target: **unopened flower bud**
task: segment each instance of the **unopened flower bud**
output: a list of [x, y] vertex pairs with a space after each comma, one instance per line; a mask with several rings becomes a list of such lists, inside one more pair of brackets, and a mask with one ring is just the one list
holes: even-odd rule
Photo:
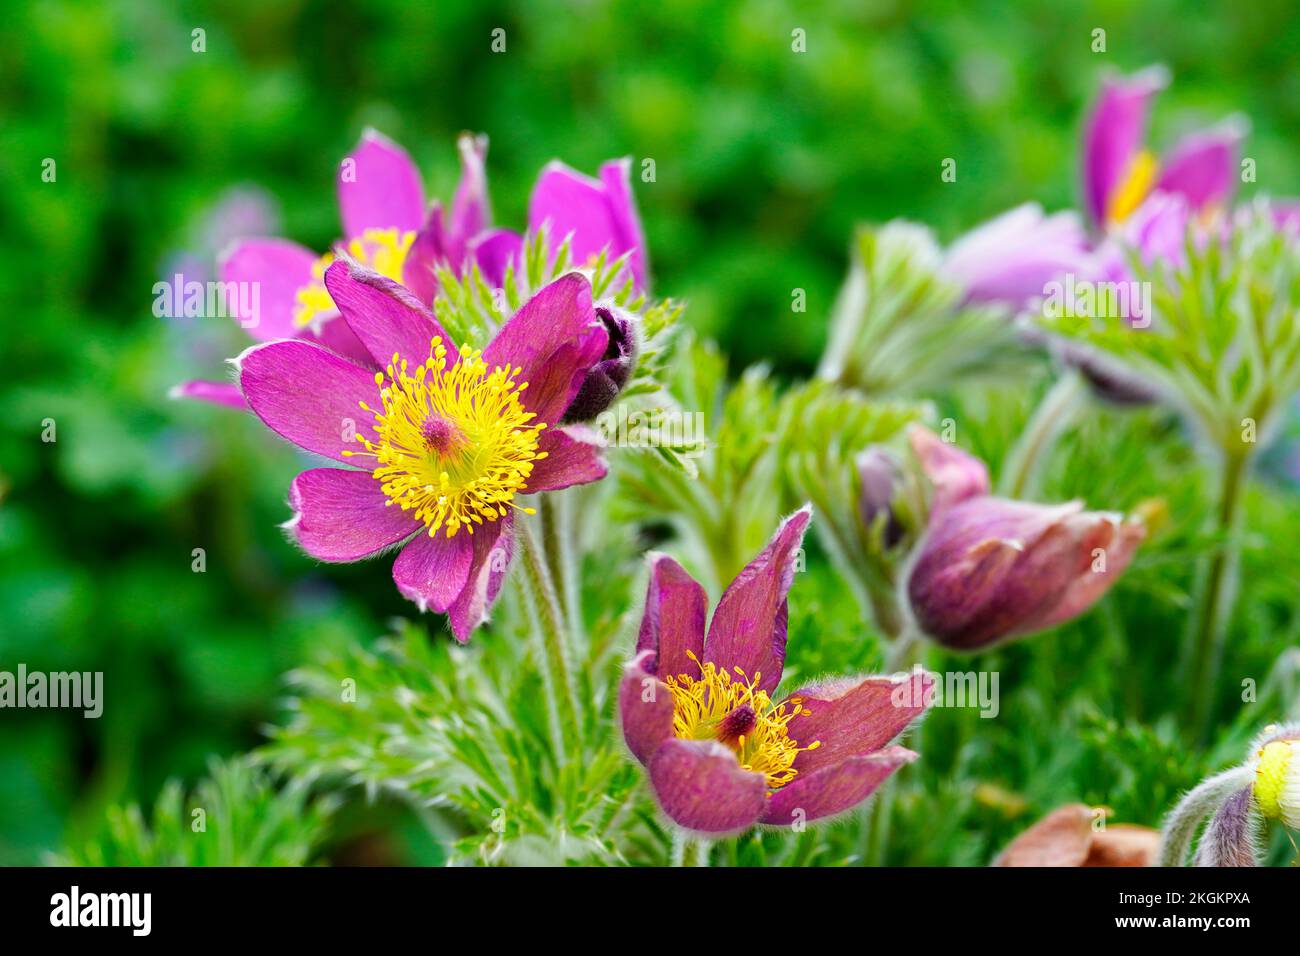
[[1268, 739], [1258, 751], [1253, 790], [1255, 803], [1264, 819], [1282, 820], [1288, 828], [1300, 829], [1300, 736], [1292, 733]]
[[859, 510], [863, 524], [869, 530], [873, 528], [879, 517], [884, 516], [883, 542], [886, 548], [893, 548], [903, 538], [903, 528], [893, 508], [893, 500], [901, 480], [901, 468], [893, 455], [882, 447], [872, 446], [858, 456], [856, 462], [859, 481]]
[[628, 315], [610, 308], [601, 307], [596, 309], [597, 316], [605, 326], [608, 334], [608, 345], [600, 360], [591, 368], [579, 391], [562, 417], [562, 425], [590, 421], [609, 408], [630, 379], [638, 356], [639, 348], [634, 320]]
[[1100, 599], [1128, 565], [1146, 531], [1140, 523], [1112, 513], [1085, 511], [1080, 501], [1048, 506], [994, 497], [988, 493], [987, 473], [981, 462], [918, 426], [911, 433], [912, 445], [934, 488], [927, 531], [906, 586], [915, 619], [928, 636], [953, 649], [976, 650], [1000, 641], [1045, 630], [1079, 616]]

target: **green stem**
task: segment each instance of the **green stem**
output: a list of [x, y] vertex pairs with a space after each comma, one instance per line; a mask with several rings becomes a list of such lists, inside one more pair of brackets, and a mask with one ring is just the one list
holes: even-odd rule
[[1077, 372], [1067, 372], [1060, 377], [1044, 396], [1016, 443], [1007, 456], [999, 484], [1004, 496], [1020, 499], [1031, 488], [1043, 461], [1059, 436], [1068, 425], [1086, 393], [1083, 377]]
[[1189, 692], [1188, 731], [1195, 736], [1202, 735], [1212, 711], [1213, 684], [1231, 610], [1236, 596], [1241, 502], [1249, 460], [1248, 453], [1234, 449], [1225, 452], [1220, 473], [1220, 486], [1214, 529], [1218, 541], [1200, 583], [1196, 607], [1189, 623], [1189, 641], [1188, 688]]
[[574, 488], [551, 494], [555, 504], [552, 514], [555, 525], [553, 533], [556, 544], [556, 556], [552, 560], [561, 581], [560, 592], [563, 605], [566, 612], [570, 631], [578, 647], [584, 647], [586, 642], [581, 599], [581, 554], [579, 550], [576, 523], [579, 509], [576, 496], [582, 493], [582, 488]]
[[889, 779], [879, 786], [868, 810], [861, 848], [862, 865], [875, 867], [884, 866], [886, 862], [894, 801], [896, 781]]
[[916, 664], [920, 662], [924, 649], [924, 639], [914, 626], [907, 626], [887, 649], [884, 664], [884, 673], [891, 674], [909, 671]]
[[670, 863], [671, 867], [694, 867], [699, 865], [699, 847], [698, 842], [684, 831], [674, 828]]
[[580, 739], [580, 726], [565, 648], [565, 618], [555, 587], [546, 552], [538, 541], [532, 523], [525, 517], [515, 524], [523, 556], [526, 588], [533, 613], [540, 662], [548, 693], [557, 766], [569, 751], [565, 741]]

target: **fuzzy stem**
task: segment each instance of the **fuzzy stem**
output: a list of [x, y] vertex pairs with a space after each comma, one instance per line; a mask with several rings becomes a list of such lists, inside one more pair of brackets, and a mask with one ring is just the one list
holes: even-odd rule
[[1086, 393], [1082, 376], [1076, 372], [1067, 372], [1058, 379], [1044, 396], [1009, 454], [1001, 476], [1000, 488], [1007, 497], [1020, 499], [1032, 485], [1045, 458], [1062, 432], [1069, 424]]
[[534, 630], [539, 643], [539, 658], [548, 692], [557, 765], [569, 751], [565, 741], [580, 739], [580, 727], [565, 648], [565, 617], [558, 598], [545, 550], [540, 544], [530, 521], [524, 519], [516, 522], [516, 529], [522, 548], [525, 573], [524, 579], [536, 626]]
[[887, 648], [884, 663], [884, 673], [892, 674], [910, 670], [915, 664], [919, 663], [925, 647], [924, 638], [915, 627], [910, 625], [905, 627], [896, 640]]
[[1188, 792], [1169, 814], [1162, 829], [1162, 838], [1158, 865], [1166, 867], [1184, 866], [1192, 842], [1201, 823], [1215, 812], [1235, 792], [1250, 785], [1253, 771], [1247, 766], [1239, 766], [1207, 779]]
[[574, 528], [575, 514], [572, 497], [575, 490], [566, 490], [552, 493], [539, 499], [538, 510], [545, 520], [542, 526], [543, 541], [547, 554], [547, 559], [555, 581], [556, 591], [568, 629], [578, 647], [583, 645], [582, 617], [579, 594], [579, 578], [578, 559]]
[[691, 866], [695, 866], [695, 849], [693, 839], [682, 830], [674, 828], [670, 861], [670, 866], [675, 868]]
[[1239, 450], [1226, 451], [1220, 472], [1220, 487], [1214, 528], [1218, 542], [1198, 587], [1197, 605], [1189, 621], [1188, 664], [1188, 732], [1199, 737], [1204, 731], [1212, 710], [1213, 684], [1219, 656], [1237, 590], [1238, 535], [1242, 496], [1250, 455]]
[[884, 866], [886, 862], [894, 803], [895, 780], [889, 778], [878, 788], [868, 808], [861, 846], [862, 865], [874, 867]]

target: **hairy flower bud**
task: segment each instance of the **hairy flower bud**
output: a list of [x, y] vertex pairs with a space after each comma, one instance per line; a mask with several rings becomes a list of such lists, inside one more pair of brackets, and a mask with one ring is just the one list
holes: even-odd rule
[[893, 508], [893, 500], [902, 477], [901, 468], [892, 453], [880, 446], [872, 446], [859, 455], [856, 460], [859, 483], [858, 492], [859, 511], [863, 524], [868, 530], [872, 529], [879, 517], [884, 516], [883, 542], [886, 548], [893, 548], [903, 538], [903, 528]]
[[608, 345], [600, 360], [590, 369], [580, 389], [563, 416], [562, 425], [591, 421], [608, 409], [628, 382], [635, 367], [639, 351], [636, 326], [631, 316], [610, 308], [602, 307], [596, 309], [596, 314], [608, 332]]
[[1219, 808], [1207, 827], [1198, 846], [1194, 865], [1198, 867], [1246, 867], [1257, 866], [1257, 823], [1251, 811], [1252, 790], [1246, 788], [1230, 796]]
[[1260, 820], [1278, 820], [1291, 829], [1300, 827], [1300, 726], [1269, 726], [1258, 738], [1247, 761], [1204, 780], [1184, 796], [1164, 821], [1160, 861], [1163, 866], [1183, 866], [1195, 837], [1203, 822], [1209, 819], [1195, 851], [1196, 867], [1257, 866], [1261, 857]]
[[989, 496], [986, 470], [980, 462], [919, 426], [911, 432], [912, 445], [935, 489], [927, 532], [906, 587], [914, 616], [924, 632], [947, 647], [973, 651], [1000, 641], [1044, 630], [1077, 617], [1099, 600], [1127, 566], [1146, 531], [1141, 523], [1112, 513], [1085, 511], [1079, 501], [1056, 505], [1032, 504]]
[[1253, 794], [1256, 807], [1265, 819], [1282, 820], [1289, 828], [1300, 829], [1300, 734], [1293, 728], [1282, 730], [1266, 739], [1257, 751]]

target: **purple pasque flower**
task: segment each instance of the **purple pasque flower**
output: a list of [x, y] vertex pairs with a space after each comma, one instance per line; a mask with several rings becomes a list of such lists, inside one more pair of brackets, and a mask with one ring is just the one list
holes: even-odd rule
[[947, 249], [943, 262], [944, 272], [963, 286], [965, 302], [1003, 304], [1018, 313], [1046, 294], [1045, 286], [1067, 273], [1085, 271], [1091, 255], [1088, 237], [1077, 215], [1069, 210], [1047, 215], [1037, 203], [1026, 203], [970, 230]]
[[399, 591], [423, 610], [448, 613], [453, 634], [462, 642], [486, 619], [512, 555], [512, 527], [517, 497], [597, 480], [607, 473], [595, 434], [582, 427], [554, 427], [607, 347], [608, 333], [594, 311], [588, 279], [572, 272], [545, 286], [515, 313], [481, 352], [453, 342], [428, 309], [403, 285], [343, 257], [325, 271], [326, 286], [351, 334], [367, 349], [367, 358], [360, 363], [302, 338], [254, 345], [234, 361], [247, 406], [274, 431], [303, 449], [355, 468], [319, 467], [299, 473], [289, 489], [294, 516], [285, 526], [305, 552], [325, 562], [352, 562], [401, 546], [392, 572]]
[[1192, 133], [1159, 158], [1145, 146], [1147, 116], [1152, 97], [1168, 83], [1168, 70], [1155, 65], [1128, 77], [1111, 76], [1104, 81], [1101, 92], [1086, 124], [1083, 147], [1083, 208], [1094, 228], [1107, 229], [1128, 219], [1152, 193], [1170, 193], [1182, 196], [1199, 215], [1228, 205], [1237, 179], [1237, 156], [1243, 132], [1240, 122], [1227, 122], [1216, 128]]
[[[644, 292], [649, 288], [648, 250], [631, 187], [631, 158], [624, 158], [603, 163], [596, 178], [589, 177], [556, 160], [544, 167], [531, 194], [528, 219], [529, 230], [536, 233], [545, 225], [556, 246], [566, 237], [570, 237], [572, 259], [581, 267], [592, 261], [604, 250], [611, 260], [628, 253], [628, 265], [637, 291]], [[476, 247], [475, 254], [485, 275], [503, 275], [507, 264], [512, 261], [518, 266], [523, 240], [519, 234], [506, 230], [497, 230], [484, 237]]]
[[985, 464], [918, 425], [908, 432], [914, 452], [934, 488], [927, 528], [907, 581], [907, 596], [919, 628], [939, 643], [957, 650], [977, 650], [1005, 640], [1041, 631], [1077, 617], [1099, 600], [1128, 565], [1146, 532], [1143, 525], [1113, 513], [1084, 511], [1081, 501], [1049, 506], [991, 497]]
[[[462, 167], [461, 178], [447, 216], [438, 202], [426, 209], [421, 175], [406, 151], [374, 130], [366, 130], [357, 146], [340, 165], [336, 184], [344, 238], [323, 256], [285, 238], [250, 238], [236, 242], [225, 253], [219, 266], [222, 283], [257, 283], [259, 308], [257, 316], [235, 316], [257, 342], [293, 339], [319, 343], [348, 358], [365, 362], [370, 354], [345, 323], [337, 321], [338, 312], [325, 285], [325, 272], [340, 253], [382, 275], [406, 285], [421, 303], [431, 304], [437, 289], [434, 267], [441, 263], [462, 270], [490, 217], [485, 176], [486, 137], [463, 135], [458, 142]], [[241, 407], [244, 401], [234, 383], [199, 381], [180, 384], [172, 394]]]
[[627, 667], [620, 688], [620, 710], [625, 741], [634, 757], [645, 766], [658, 804], [669, 818], [688, 830], [716, 836], [743, 831], [756, 824], [781, 826], [837, 814], [859, 804], [899, 767], [916, 758], [915, 752], [888, 744], [927, 706], [930, 679], [920, 672], [900, 682], [884, 677], [839, 678], [808, 685], [774, 702], [785, 659], [789, 590], [811, 509], [806, 506], [782, 523], [771, 541], [736, 577], [717, 604], [706, 633], [707, 598], [704, 589], [674, 560], [662, 554], [651, 556], [649, 587], [634, 660]]

